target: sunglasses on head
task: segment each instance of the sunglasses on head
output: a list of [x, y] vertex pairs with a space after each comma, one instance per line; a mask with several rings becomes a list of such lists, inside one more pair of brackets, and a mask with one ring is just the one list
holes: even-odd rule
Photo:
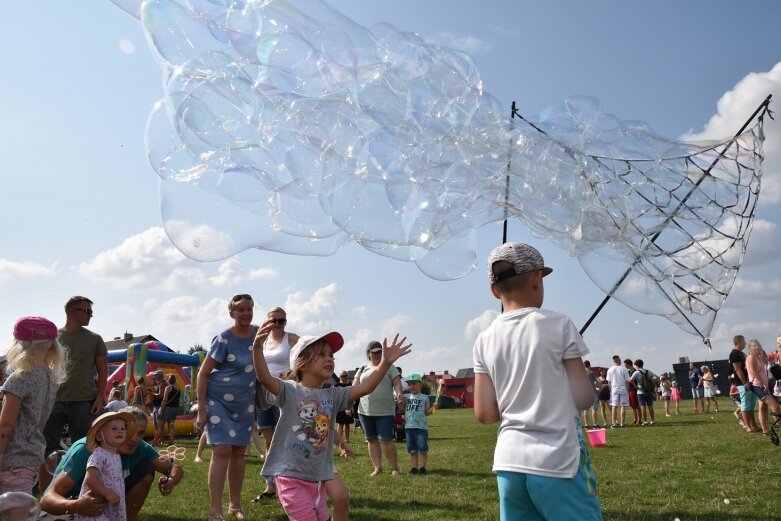
[[286, 318], [280, 318], [276, 319], [270, 319], [270, 321], [271, 323], [281, 325], [286, 324], [287, 321]]
[[253, 300], [250, 294], [238, 294], [233, 296], [231, 300], [234, 302], [239, 302], [243, 300]]
[[78, 308], [74, 308], [74, 310], [83, 312], [84, 313], [88, 316], [93, 316], [93, 311], [92, 309]]

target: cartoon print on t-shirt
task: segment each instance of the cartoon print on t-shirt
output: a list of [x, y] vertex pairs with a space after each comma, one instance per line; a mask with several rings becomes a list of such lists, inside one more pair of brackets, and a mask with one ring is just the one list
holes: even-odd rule
[[308, 398], [299, 403], [298, 410], [298, 416], [301, 424], [291, 426], [292, 430], [296, 435], [298, 443], [294, 443], [294, 448], [298, 448], [303, 450], [307, 458], [310, 454], [310, 450], [314, 450], [314, 454], [318, 454], [325, 450], [329, 435], [330, 419], [330, 415], [332, 411], [332, 404], [322, 404], [313, 398]]

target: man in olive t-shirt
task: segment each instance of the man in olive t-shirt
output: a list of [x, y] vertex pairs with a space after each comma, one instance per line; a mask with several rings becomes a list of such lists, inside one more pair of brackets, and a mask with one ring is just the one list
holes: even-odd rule
[[86, 436], [93, 420], [101, 411], [104, 405], [104, 393], [108, 374], [107, 353], [106, 346], [101, 336], [86, 329], [93, 315], [91, 299], [81, 296], [73, 296], [65, 304], [66, 324], [59, 331], [58, 338], [67, 356], [67, 378], [59, 387], [54, 407], [44, 430], [48, 452], [59, 449], [62, 432], [65, 424], [69, 426], [70, 437], [74, 441]]

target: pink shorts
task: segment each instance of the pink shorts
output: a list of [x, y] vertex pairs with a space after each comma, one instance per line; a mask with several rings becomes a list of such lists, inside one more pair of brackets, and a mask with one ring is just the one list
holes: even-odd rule
[[31, 494], [37, 475], [37, 467], [17, 467], [15, 468], [7, 469], [0, 471], [0, 494], [13, 491]]
[[327, 521], [330, 516], [326, 500], [325, 482], [309, 481], [296, 478], [278, 475], [275, 479], [278, 497], [290, 521]]

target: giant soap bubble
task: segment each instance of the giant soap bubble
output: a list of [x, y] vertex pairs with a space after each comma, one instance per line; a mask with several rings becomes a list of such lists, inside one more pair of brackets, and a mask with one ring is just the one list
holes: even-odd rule
[[[324, 3], [312, 0], [111, 0], [141, 21], [148, 40], [163, 69], [164, 96], [150, 115], [145, 136], [149, 160], [161, 179], [161, 208], [165, 230], [178, 249], [194, 260], [213, 262], [251, 247], [292, 254], [331, 255], [350, 240], [377, 254], [415, 263], [427, 276], [447, 281], [474, 270], [476, 230], [506, 217], [518, 219], [578, 257], [590, 277], [607, 293], [640, 311], [667, 316], [689, 332], [708, 334], [717, 310], [731, 288], [744, 253], [759, 189], [761, 150], [761, 123], [730, 144], [721, 159], [718, 142], [697, 146], [657, 136], [642, 123], [621, 120], [600, 110], [595, 100], [573, 97], [543, 114], [532, 123], [515, 119], [513, 126], [497, 100], [486, 92], [471, 58], [385, 24], [362, 27]], [[613, 287], [618, 276], [627, 271], [620, 288]]]
[[37, 499], [29, 494], [22, 492], [6, 492], [0, 496], [0, 521], [32, 521], [37, 520], [41, 510]]

